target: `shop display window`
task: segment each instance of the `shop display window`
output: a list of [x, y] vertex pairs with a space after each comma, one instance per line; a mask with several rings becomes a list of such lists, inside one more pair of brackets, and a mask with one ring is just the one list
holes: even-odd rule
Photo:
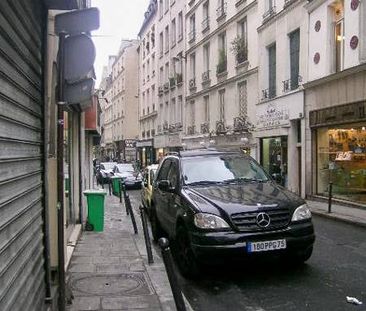
[[357, 124], [353, 124], [317, 129], [317, 194], [328, 196], [329, 183], [333, 182], [333, 197], [362, 203], [366, 203], [366, 125], [362, 122]]

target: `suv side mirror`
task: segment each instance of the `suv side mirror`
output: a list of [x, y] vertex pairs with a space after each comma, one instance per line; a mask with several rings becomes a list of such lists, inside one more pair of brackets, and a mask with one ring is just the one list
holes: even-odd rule
[[172, 186], [170, 181], [168, 180], [162, 180], [158, 182], [158, 187], [161, 191], [168, 192], [174, 192], [175, 188], [173, 187]]

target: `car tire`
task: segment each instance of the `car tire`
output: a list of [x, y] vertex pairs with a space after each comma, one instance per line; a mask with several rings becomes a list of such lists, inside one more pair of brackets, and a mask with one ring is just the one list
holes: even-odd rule
[[188, 232], [184, 226], [180, 225], [177, 230], [173, 248], [175, 257], [180, 271], [183, 276], [190, 279], [196, 279], [199, 275], [200, 269], [199, 264], [193, 252], [191, 247], [191, 243]]
[[157, 242], [164, 234], [163, 229], [162, 229], [159, 221], [157, 218], [156, 213], [155, 211], [151, 211], [151, 215], [150, 219], [152, 235], [154, 241]]

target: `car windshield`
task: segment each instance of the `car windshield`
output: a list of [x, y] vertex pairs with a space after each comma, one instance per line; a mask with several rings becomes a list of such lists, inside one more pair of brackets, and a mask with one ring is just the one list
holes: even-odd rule
[[116, 163], [114, 162], [106, 162], [101, 164], [103, 165], [103, 166], [105, 170], [113, 169], [113, 167], [114, 167]]
[[200, 184], [204, 185], [218, 183], [232, 183], [249, 182], [253, 181], [262, 182], [268, 181], [268, 177], [264, 171], [253, 159], [239, 155], [214, 155], [216, 156], [196, 157], [182, 159], [182, 164], [183, 176], [185, 184]]
[[117, 167], [118, 167], [118, 171], [122, 173], [123, 172], [133, 172], [135, 171], [133, 165], [131, 164], [118, 164]]

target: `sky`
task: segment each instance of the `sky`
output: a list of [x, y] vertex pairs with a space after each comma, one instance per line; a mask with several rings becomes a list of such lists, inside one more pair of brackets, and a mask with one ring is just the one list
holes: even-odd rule
[[98, 89], [101, 79], [102, 69], [108, 62], [108, 56], [117, 54], [121, 39], [137, 39], [137, 35], [144, 19], [144, 14], [150, 1], [148, 0], [92, 0], [92, 7], [96, 7], [99, 8], [100, 14], [100, 28], [92, 33], [94, 43], [96, 47], [96, 59], [94, 66], [97, 78], [96, 86]]

